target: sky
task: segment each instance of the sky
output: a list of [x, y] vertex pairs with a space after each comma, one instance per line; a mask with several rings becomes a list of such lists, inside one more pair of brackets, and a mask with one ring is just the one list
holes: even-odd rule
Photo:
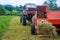
[[[27, 3], [35, 3], [37, 5], [42, 5], [44, 2], [45, 1], [47, 0], [0, 0], [0, 4], [4, 4], [2, 5], [7, 4], [9, 4], [14, 6], [25, 5]], [[58, 0], [57, 3], [58, 6], [60, 6], [59, 3], [60, 5], [60, 0]]]

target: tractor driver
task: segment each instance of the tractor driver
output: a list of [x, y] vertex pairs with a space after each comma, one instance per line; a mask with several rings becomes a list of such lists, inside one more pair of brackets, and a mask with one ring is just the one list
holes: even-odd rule
[[37, 11], [37, 18], [46, 18], [46, 12], [41, 11]]

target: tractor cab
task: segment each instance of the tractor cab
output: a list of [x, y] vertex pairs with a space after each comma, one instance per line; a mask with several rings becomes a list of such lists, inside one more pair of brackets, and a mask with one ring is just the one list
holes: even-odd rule
[[36, 10], [36, 5], [32, 3], [28, 3], [25, 5], [25, 9], [28, 10]]
[[35, 14], [36, 10], [36, 5], [32, 3], [27, 3], [26, 5], [25, 3], [24, 9], [27, 14]]
[[32, 22], [32, 17], [35, 15], [36, 11], [36, 5], [32, 3], [28, 3], [24, 5], [24, 8], [22, 14], [20, 18], [20, 23], [21, 21], [22, 25], [26, 25], [26, 20], [29, 20], [27, 21]]

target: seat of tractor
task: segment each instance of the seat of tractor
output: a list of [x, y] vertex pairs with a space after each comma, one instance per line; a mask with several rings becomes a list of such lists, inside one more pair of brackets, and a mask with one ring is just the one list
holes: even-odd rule
[[46, 18], [46, 12], [37, 11], [37, 18]]

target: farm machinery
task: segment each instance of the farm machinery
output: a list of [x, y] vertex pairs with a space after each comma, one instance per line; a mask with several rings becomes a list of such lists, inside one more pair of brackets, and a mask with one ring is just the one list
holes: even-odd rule
[[[54, 10], [54, 11], [47, 8], [47, 6], [43, 5], [39, 6], [36, 7], [36, 12], [32, 19], [31, 30], [31, 34], [35, 35], [37, 30], [38, 30], [37, 26], [38, 22], [40, 22], [41, 20], [45, 20], [51, 23], [56, 29], [56, 31], [60, 31], [60, 11], [58, 11]], [[38, 21], [38, 20], [39, 20], [39, 21]]]
[[49, 5], [42, 5], [36, 6], [36, 5], [31, 3], [27, 3], [24, 7], [24, 9], [22, 14], [20, 18], [20, 23], [21, 21], [22, 25], [26, 25], [26, 19], [32, 23], [31, 26], [31, 34], [35, 35], [37, 30], [38, 30], [37, 23], [38, 25], [38, 22], [42, 21], [40, 20], [45, 20], [52, 24], [56, 29], [56, 31], [60, 31], [60, 11], [54, 10], [50, 10], [48, 6]]
[[36, 5], [32, 3], [28, 3], [24, 5], [24, 8], [22, 14], [20, 18], [20, 23], [21, 21], [22, 25], [26, 25], [26, 20], [30, 21], [31, 22], [32, 22], [32, 18], [36, 12]]

